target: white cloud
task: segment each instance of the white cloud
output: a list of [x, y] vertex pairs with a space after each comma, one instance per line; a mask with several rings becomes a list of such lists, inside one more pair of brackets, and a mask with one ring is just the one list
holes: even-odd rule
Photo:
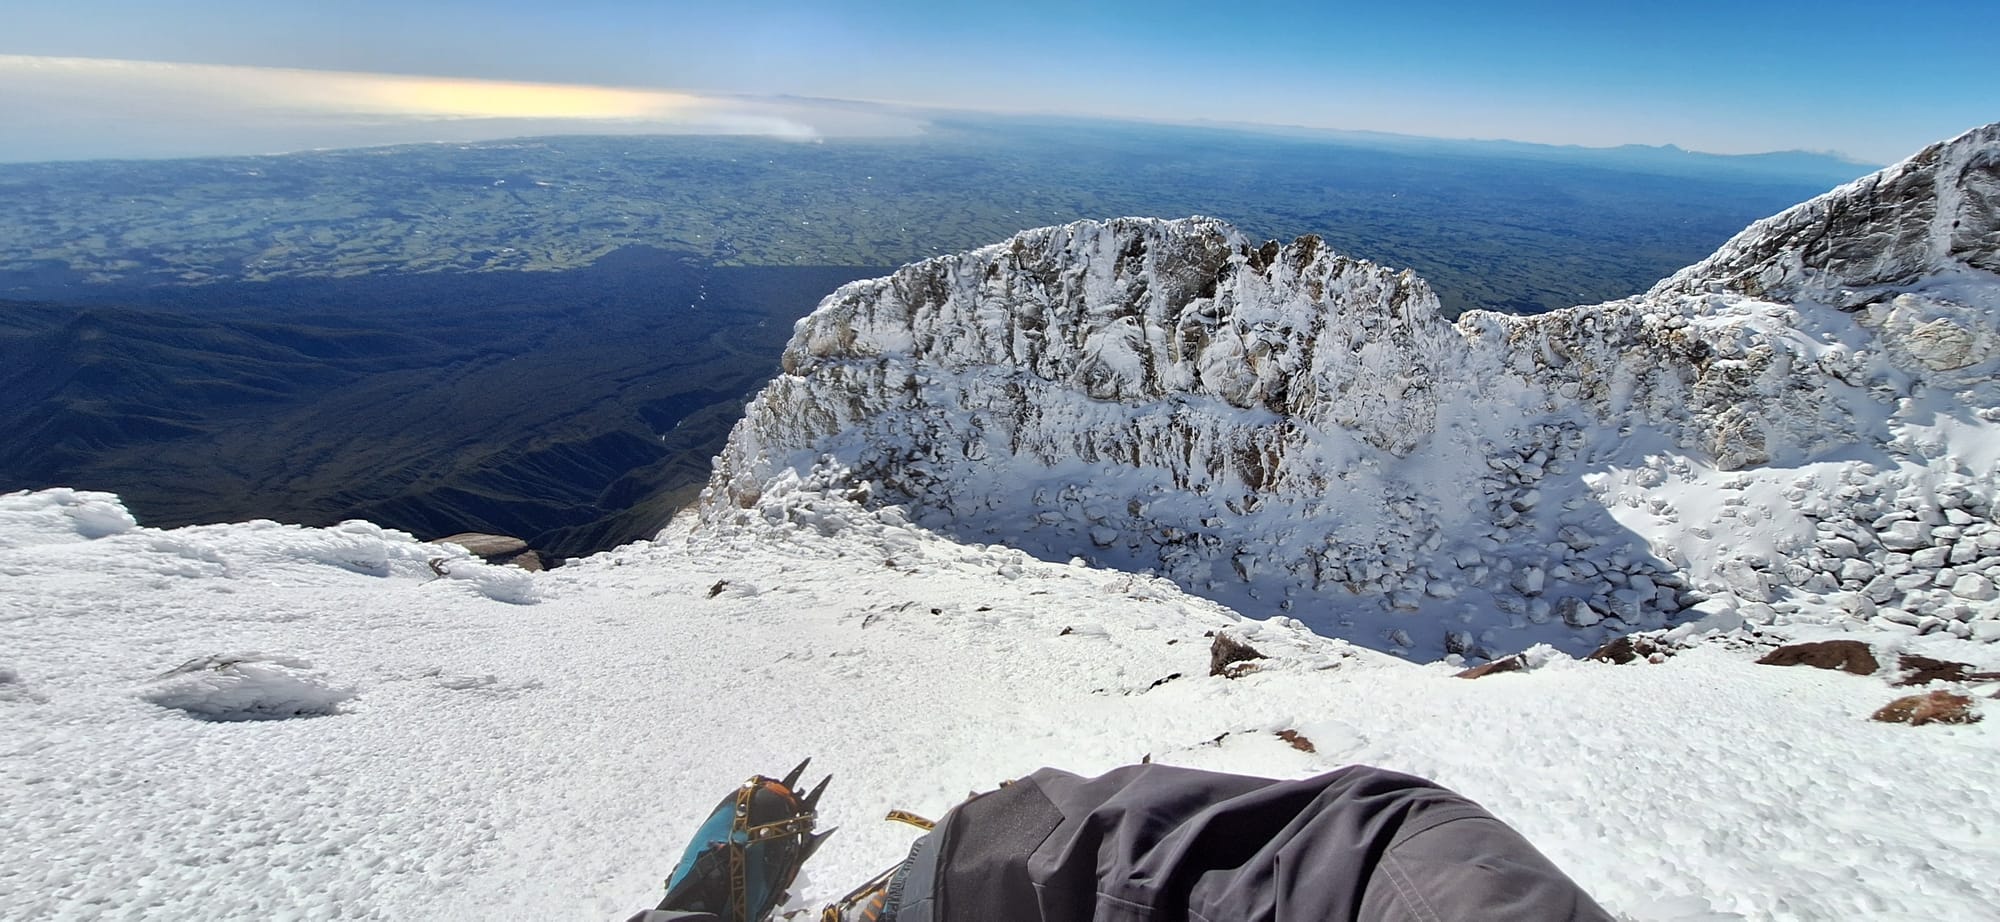
[[804, 140], [828, 135], [907, 134], [919, 127], [914, 121], [887, 113], [645, 89], [403, 75], [139, 61], [0, 55], [0, 123], [10, 126], [0, 138], [0, 160], [264, 153], [299, 149], [429, 141], [459, 141], [537, 134], [620, 133], [737, 134]]

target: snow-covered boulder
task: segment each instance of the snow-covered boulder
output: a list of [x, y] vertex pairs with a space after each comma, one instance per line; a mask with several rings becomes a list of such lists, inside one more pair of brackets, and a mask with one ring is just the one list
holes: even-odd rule
[[0, 496], [0, 547], [92, 540], [125, 533], [137, 527], [136, 519], [128, 512], [117, 496], [107, 493], [56, 488], [33, 492], [23, 491]]
[[167, 671], [138, 693], [144, 700], [206, 720], [221, 721], [271, 720], [332, 715], [358, 692], [314, 669], [311, 662], [294, 657], [259, 653], [206, 655]]

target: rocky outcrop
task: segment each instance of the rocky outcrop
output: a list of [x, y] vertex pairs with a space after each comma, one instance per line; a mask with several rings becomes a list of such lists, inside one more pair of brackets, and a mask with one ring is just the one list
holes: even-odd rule
[[[1029, 231], [1002, 245], [909, 266], [889, 278], [846, 285], [800, 325], [783, 361], [786, 372], [754, 400], [719, 461], [701, 508], [711, 522], [756, 506], [774, 477], [805, 476], [822, 463], [873, 503], [905, 504], [920, 523], [1062, 559], [1073, 555], [1134, 570], [1152, 570], [1243, 607], [1318, 610], [1315, 620], [1349, 618], [1388, 645], [1442, 647], [1449, 633], [1423, 610], [1495, 610], [1524, 625], [1623, 623], [1659, 627], [1682, 603], [1683, 583], [1640, 542], [1588, 508], [1541, 505], [1544, 478], [1572, 478], [1586, 418], [1559, 410], [1577, 402], [1507, 370], [1501, 350], [1444, 321], [1421, 279], [1329, 251], [1315, 238], [1257, 245], [1217, 220], [1120, 219]], [[1482, 656], [1482, 641], [1460, 627], [1459, 653]], [[1332, 615], [1320, 600], [1363, 601]]]
[[1231, 636], [1225, 632], [1217, 632], [1214, 637], [1211, 646], [1209, 676], [1236, 677], [1232, 667], [1266, 658], [1264, 654], [1258, 651], [1248, 643]]
[[1259, 244], [1216, 219], [1122, 219], [1029, 230], [999, 245], [910, 265], [888, 277], [844, 285], [796, 328], [779, 377], [753, 401], [718, 462], [699, 512], [712, 526], [759, 514], [774, 483], [817, 484], [970, 540], [1159, 574], [1253, 614], [1289, 612], [1326, 632], [1414, 654], [1486, 658], [1542, 640], [1584, 653], [1625, 630], [1661, 627], [1704, 598], [1740, 621], [1767, 622], [1794, 614], [1807, 594], [1851, 616], [1921, 631], [2000, 637], [2000, 524], [1995, 523], [1996, 459], [1953, 447], [2000, 417], [2000, 279], [1994, 278], [1997, 126], [1976, 131], [1764, 222], [1642, 297], [1526, 318], [1474, 311], [1450, 324], [1420, 278], [1330, 251], [1317, 237]]
[[1887, 286], [1902, 286], [1959, 265], [2000, 273], [2000, 123], [1975, 129], [1955, 139], [1931, 145], [1909, 159], [1750, 226], [1708, 258], [1675, 274], [1652, 289], [1654, 296], [1724, 291], [1782, 302], [1813, 301], [1850, 310], [1876, 300]]
[[440, 538], [435, 543], [447, 543], [459, 546], [488, 563], [499, 565], [510, 565], [529, 571], [541, 571], [546, 568], [541, 555], [521, 539], [509, 536], [467, 532]]

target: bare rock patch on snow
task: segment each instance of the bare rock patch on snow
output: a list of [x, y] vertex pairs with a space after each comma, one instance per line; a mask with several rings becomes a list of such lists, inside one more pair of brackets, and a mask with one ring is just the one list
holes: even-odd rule
[[1211, 644], [1209, 675], [1216, 676], [1236, 677], [1246, 670], [1254, 668], [1254, 661], [1264, 659], [1265, 655], [1246, 642], [1231, 636], [1228, 632], [1216, 632]]
[[1655, 637], [1643, 635], [1626, 635], [1614, 639], [1590, 654], [1588, 660], [1623, 665], [1639, 662], [1657, 664], [1672, 656], [1678, 648]]
[[1497, 659], [1456, 673], [1457, 678], [1474, 679], [1496, 674], [1526, 671], [1528, 667], [1527, 659], [1518, 654]]
[[1853, 640], [1828, 640], [1784, 645], [1773, 650], [1758, 660], [1758, 664], [1780, 666], [1806, 666], [1864, 676], [1876, 673], [1880, 667], [1874, 652], [1866, 643]]
[[536, 573], [547, 568], [539, 552], [529, 546], [525, 540], [510, 536], [482, 533], [464, 532], [437, 539], [434, 543], [456, 545], [487, 562], [496, 565], [510, 565]]
[[1897, 669], [1898, 676], [1892, 684], [1899, 687], [1921, 686], [1935, 682], [1956, 683], [2000, 680], [2000, 673], [1974, 671], [1975, 667], [1967, 663], [1948, 661], [1916, 654], [1904, 653], [1898, 656]]
[[0, 703], [43, 703], [47, 699], [27, 684], [16, 669], [8, 667], [0, 667]]
[[1978, 722], [1981, 717], [1971, 696], [1939, 690], [1896, 699], [1874, 713], [1871, 720], [1890, 723], [1906, 723], [1912, 726], [1920, 726], [1931, 723], [1966, 724]]

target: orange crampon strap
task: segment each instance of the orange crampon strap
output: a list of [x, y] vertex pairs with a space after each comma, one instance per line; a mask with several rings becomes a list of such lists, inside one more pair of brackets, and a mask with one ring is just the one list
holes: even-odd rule
[[[878, 922], [885, 910], [891, 882], [902, 865], [898, 864], [883, 871], [822, 910], [819, 922]], [[935, 830], [936, 822], [905, 810], [893, 809], [886, 814], [886, 820], [904, 823], [926, 831]]]
[[823, 909], [820, 918], [821, 922], [877, 922], [885, 910], [889, 883], [900, 865], [888, 869], [851, 891], [839, 900]]

